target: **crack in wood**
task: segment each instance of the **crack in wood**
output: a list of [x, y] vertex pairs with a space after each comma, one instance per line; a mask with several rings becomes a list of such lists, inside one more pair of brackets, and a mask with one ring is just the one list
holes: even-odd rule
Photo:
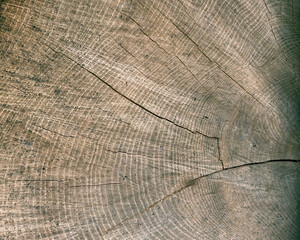
[[220, 141], [220, 138], [218, 138], [217, 141], [218, 157], [218, 159], [221, 164], [223, 171], [225, 169], [223, 160], [221, 158]]
[[273, 159], [271, 160], [267, 160], [262, 162], [248, 163], [240, 165], [230, 167], [219, 170], [205, 175], [200, 176], [190, 180], [181, 188], [165, 196], [159, 200], [150, 205], [146, 208], [135, 214], [131, 216], [126, 218], [117, 224], [110, 228], [105, 231], [102, 235], [102, 237], [107, 234], [116, 229], [123, 224], [128, 221], [134, 218], [143, 214], [167, 199], [181, 192], [186, 189], [195, 185], [197, 181], [201, 179], [221, 172], [240, 168], [250, 166], [257, 165], [261, 165], [269, 163], [284, 162], [300, 163], [300, 160], [290, 159]]
[[248, 91], [237, 81], [231, 76], [226, 72], [223, 69], [220, 64], [211, 59], [208, 55], [204, 53], [204, 52], [194, 40], [189, 36], [169, 18], [161, 11], [159, 9], [155, 9], [170, 22], [171, 22], [173, 26], [177, 29], [188, 39], [195, 45], [200, 53], [208, 59], [211, 63], [215, 64], [220, 71], [228, 77], [234, 82], [250, 96], [257, 102], [263, 106], [266, 106], [263, 104], [255, 97]]
[[54, 52], [63, 56], [72, 62], [92, 75], [99, 80], [108, 87], [116, 93], [135, 105], [140, 108], [152, 115], [158, 118], [166, 121], [176, 126], [189, 132], [194, 134], [198, 134], [207, 138], [214, 139], [218, 139], [218, 137], [212, 136], [207, 135], [196, 130], [197, 131], [194, 131], [186, 127], [182, 126], [167, 118], [161, 116], [151, 111], [145, 107], [136, 102], [122, 93], [117, 90], [111, 85], [104, 80], [96, 74], [85, 67], [81, 64], [71, 58], [62, 52], [59, 52], [54, 49], [50, 46], [45, 43], [46, 46]]
[[46, 131], [50, 132], [54, 134], [56, 134], [63, 137], [74, 138], [75, 138], [75, 136], [69, 135], [65, 135], [53, 130], [48, 129], [38, 125], [33, 124], [33, 126], [35, 126]]

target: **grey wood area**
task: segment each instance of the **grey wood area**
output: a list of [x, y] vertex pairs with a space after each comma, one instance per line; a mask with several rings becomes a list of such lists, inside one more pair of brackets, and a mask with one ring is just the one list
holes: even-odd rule
[[5, 0], [0, 3], [0, 239], [75, 239], [220, 239], [224, 240], [261, 239], [300, 239], [300, 10], [300, 0]]

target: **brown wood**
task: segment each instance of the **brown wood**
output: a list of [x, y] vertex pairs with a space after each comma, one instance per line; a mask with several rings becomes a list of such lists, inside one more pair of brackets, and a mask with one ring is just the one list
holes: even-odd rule
[[1, 4], [0, 57], [0, 239], [273, 239], [299, 239], [300, 101], [300, 0], [88, 0], [3, 0]]

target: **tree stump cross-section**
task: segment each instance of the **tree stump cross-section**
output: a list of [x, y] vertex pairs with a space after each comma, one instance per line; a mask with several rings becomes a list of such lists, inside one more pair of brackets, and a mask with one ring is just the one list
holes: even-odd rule
[[300, 0], [294, 0], [77, 0], [2, 0], [0, 4], [0, 239], [6, 239], [201, 239], [300, 239], [300, 230]]

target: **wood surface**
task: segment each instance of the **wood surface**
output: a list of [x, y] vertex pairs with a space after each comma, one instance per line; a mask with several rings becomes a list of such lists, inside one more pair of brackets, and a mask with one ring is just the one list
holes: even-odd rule
[[300, 0], [8, 0], [0, 1], [0, 239], [213, 239], [300, 239], [300, 65]]

